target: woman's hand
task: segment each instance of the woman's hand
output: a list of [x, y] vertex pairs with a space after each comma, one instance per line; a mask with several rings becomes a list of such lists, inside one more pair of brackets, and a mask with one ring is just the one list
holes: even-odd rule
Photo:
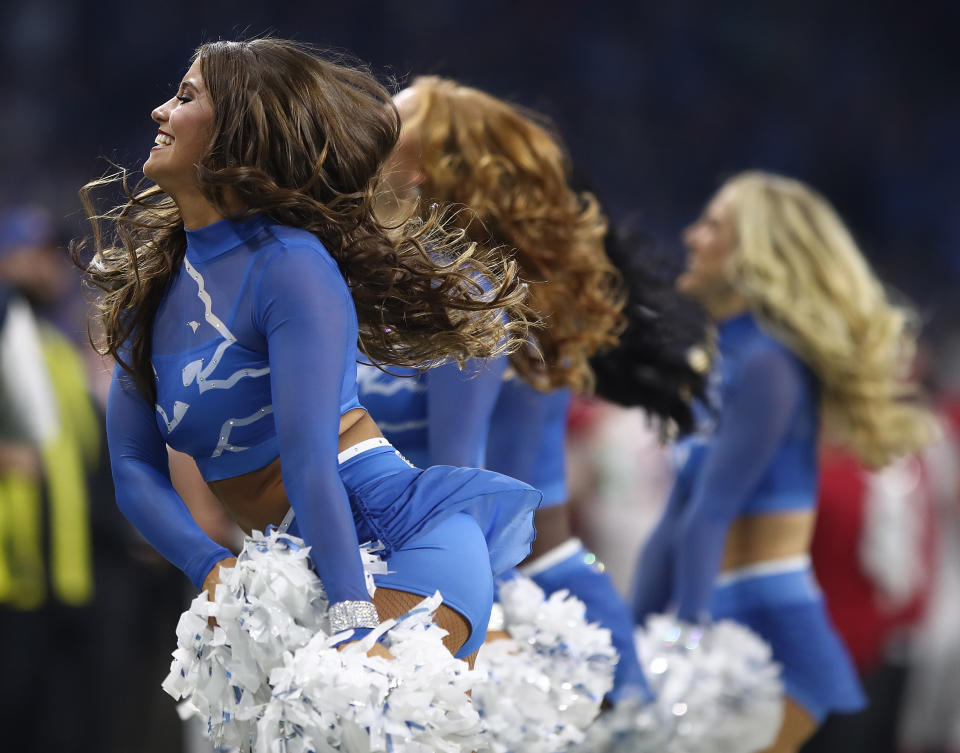
[[215, 588], [220, 582], [220, 569], [224, 567], [229, 568], [235, 567], [237, 561], [236, 557], [229, 557], [221, 560], [215, 565], [204, 579], [201, 590], [206, 590], [210, 601], [214, 601], [215, 592]]
[[[206, 591], [208, 596], [208, 601], [214, 601], [215, 595], [215, 588], [220, 582], [220, 572], [221, 568], [234, 568], [237, 562], [236, 557], [229, 557], [221, 560], [214, 566], [205, 578], [202, 585], [201, 591]], [[211, 628], [217, 626], [216, 619], [212, 616], [208, 618], [208, 623]]]
[[[380, 657], [390, 660], [394, 659], [393, 655], [380, 643], [375, 643], [367, 652], [367, 657]], [[342, 650], [347, 646], [357, 641], [346, 641], [337, 646], [337, 650]]]

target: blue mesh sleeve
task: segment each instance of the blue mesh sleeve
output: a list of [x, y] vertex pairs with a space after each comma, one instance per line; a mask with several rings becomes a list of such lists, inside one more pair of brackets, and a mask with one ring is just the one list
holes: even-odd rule
[[680, 462], [674, 484], [660, 520], [647, 539], [641, 552], [634, 580], [631, 603], [634, 621], [641, 625], [649, 614], [665, 612], [670, 605], [675, 566], [675, 542], [678, 523], [689, 501], [694, 479], [703, 460], [706, 448], [702, 442], [688, 440], [684, 442], [689, 448], [686, 458]]
[[431, 463], [467, 467], [486, 467], [486, 449], [491, 417], [503, 382], [503, 376], [509, 360], [502, 356], [484, 363], [469, 362], [463, 371], [455, 364], [447, 364], [428, 371], [428, 432]]
[[118, 506], [127, 518], [157, 551], [186, 574], [198, 589], [216, 562], [233, 555], [230, 551], [212, 541], [200, 528], [171, 484], [166, 446], [157, 427], [154, 410], [133, 386], [131, 379], [116, 366], [110, 391], [107, 409], [107, 429], [110, 457]]
[[[553, 483], [557, 476], [563, 481], [566, 401], [570, 395], [563, 390], [548, 394], [541, 393], [518, 378], [506, 381], [496, 408], [487, 450], [488, 468], [540, 488], [546, 479]], [[558, 408], [563, 413], [552, 434], [548, 428], [551, 411]], [[544, 498], [545, 506], [565, 501], [552, 494]]]
[[729, 387], [723, 393], [720, 423], [702, 467], [693, 483], [689, 502], [681, 514], [676, 530], [673, 576], [673, 592], [676, 602], [678, 619], [696, 621], [705, 616], [714, 581], [720, 566], [728, 528], [769, 470], [770, 463], [787, 432], [802, 400], [804, 384], [799, 365], [784, 351], [774, 345], [764, 345], [745, 354]]
[[333, 263], [318, 249], [304, 245], [281, 248], [266, 261], [254, 300], [255, 323], [267, 340], [274, 418], [278, 435], [284, 487], [298, 521], [298, 529], [311, 549], [311, 556], [331, 602], [369, 601], [352, 512], [346, 492], [340, 478], [337, 459], [340, 415], [340, 393], [355, 311], [348, 287]]

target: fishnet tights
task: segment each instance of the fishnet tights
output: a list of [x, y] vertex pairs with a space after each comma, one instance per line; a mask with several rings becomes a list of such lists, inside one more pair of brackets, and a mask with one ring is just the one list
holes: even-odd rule
[[[398, 590], [378, 587], [373, 598], [376, 607], [381, 620], [397, 618], [409, 611], [422, 601], [424, 597], [420, 595]], [[445, 646], [451, 653], [455, 653], [462, 646], [466, 643], [470, 633], [470, 624], [462, 615], [445, 605], [441, 605], [435, 615], [435, 622], [449, 634], [443, 640]], [[472, 668], [474, 655], [467, 659]]]

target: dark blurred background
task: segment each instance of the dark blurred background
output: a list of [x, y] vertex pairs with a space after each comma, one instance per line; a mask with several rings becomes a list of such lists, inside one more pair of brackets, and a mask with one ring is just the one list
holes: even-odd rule
[[[677, 264], [683, 258], [678, 236], [726, 176], [749, 167], [784, 172], [813, 184], [833, 201], [886, 281], [913, 299], [926, 326], [929, 356], [922, 367], [937, 377], [938, 398], [960, 433], [960, 320], [951, 295], [960, 282], [960, 154], [954, 144], [960, 128], [960, 2], [845, 3], [840, 0], [741, 2], [690, 0], [565, 2], [436, 0], [321, 2], [4, 0], [0, 9], [0, 287], [30, 300], [52, 375], [86, 370], [90, 383], [54, 383], [61, 414], [67, 404], [102, 411], [104, 367], [88, 348], [79, 281], [61, 249], [85, 228], [76, 189], [110, 169], [105, 157], [137, 171], [154, 143], [151, 109], [172, 95], [198, 43], [270, 33], [350, 52], [397, 87], [416, 74], [443, 74], [540, 111], [555, 121], [576, 165], [615, 223], [648, 232]], [[183, 734], [171, 701], [158, 690], [173, 647], [173, 626], [190, 593], [185, 578], [151, 553], [117, 514], [100, 440], [74, 430], [59, 438], [80, 458], [69, 467], [87, 496], [63, 495], [63, 451], [0, 472], [0, 722], [6, 743], [21, 751], [209, 751], [194, 733]], [[929, 502], [943, 542], [929, 571], [931, 614], [912, 646], [927, 646], [927, 654], [910, 654], [883, 633], [884, 664], [917, 668], [906, 698], [914, 708], [899, 748], [912, 751], [960, 751], [960, 476], [956, 472], [960, 443], [942, 452], [941, 487]], [[593, 539], [598, 552], [613, 566], [618, 550], [638, 545], [664, 489], [651, 489], [652, 472], [623, 488], [609, 482], [596, 488], [619, 489], [606, 509], [599, 494], [591, 497], [594, 514], [610, 513], [610, 530], [630, 539], [604, 549], [600, 532]], [[659, 451], [645, 445], [623, 461], [632, 471], [656, 466]], [[33, 538], [4, 523], [4, 504], [15, 497]], [[873, 720], [858, 727], [878, 730], [891, 750], [901, 736]], [[892, 718], [901, 704], [901, 695], [876, 709]], [[613, 447], [625, 446], [617, 413]], [[585, 443], [596, 457], [597, 434]], [[860, 750], [846, 741], [836, 750]]]
[[944, 300], [960, 278], [960, 213], [960, 153], [953, 144], [960, 127], [958, 93], [960, 2], [848, 3], [829, 0], [734, 2], [671, 0], [664, 2], [567, 2], [424, 0], [401, 2], [193, 2], [172, 0], [156, 3], [5, 0], [1, 17], [0, 201], [37, 199], [76, 222], [76, 188], [105, 169], [101, 155], [138, 167], [152, 145], [151, 108], [170, 96], [198, 42], [268, 32], [347, 50], [398, 82], [418, 73], [446, 74], [551, 115], [614, 219], [638, 212], [649, 230], [671, 242], [725, 175], [751, 166], [779, 170], [811, 182], [833, 200], [891, 283], [905, 290], [929, 312], [932, 303]]

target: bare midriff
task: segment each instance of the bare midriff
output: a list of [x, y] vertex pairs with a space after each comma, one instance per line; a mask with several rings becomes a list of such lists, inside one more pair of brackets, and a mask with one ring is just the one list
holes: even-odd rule
[[[266, 466], [241, 475], [208, 483], [209, 488], [224, 506], [229, 514], [246, 534], [254, 530], [264, 531], [268, 525], [279, 525], [290, 507], [282, 480], [281, 461], [279, 457]], [[340, 419], [338, 451], [342, 451], [364, 440], [382, 436], [375, 422], [363, 409], [354, 409], [344, 414]]]
[[731, 571], [764, 562], [808, 554], [815, 521], [815, 512], [811, 510], [797, 511], [741, 516], [734, 521], [728, 530], [722, 566], [723, 571]]
[[[267, 525], [280, 525], [290, 506], [282, 481], [281, 460], [277, 458], [266, 466], [242, 475], [208, 483], [210, 489], [241, 528], [248, 534], [253, 530], [265, 530]], [[341, 452], [362, 441], [383, 436], [373, 419], [362, 409], [354, 409], [340, 417], [338, 451]], [[381, 620], [396, 619], [421, 602], [423, 597], [419, 595], [382, 587], [377, 589], [373, 600]], [[457, 651], [470, 635], [470, 624], [466, 618], [445, 605], [440, 605], [435, 620], [448, 633], [443, 642], [452, 653]]]

